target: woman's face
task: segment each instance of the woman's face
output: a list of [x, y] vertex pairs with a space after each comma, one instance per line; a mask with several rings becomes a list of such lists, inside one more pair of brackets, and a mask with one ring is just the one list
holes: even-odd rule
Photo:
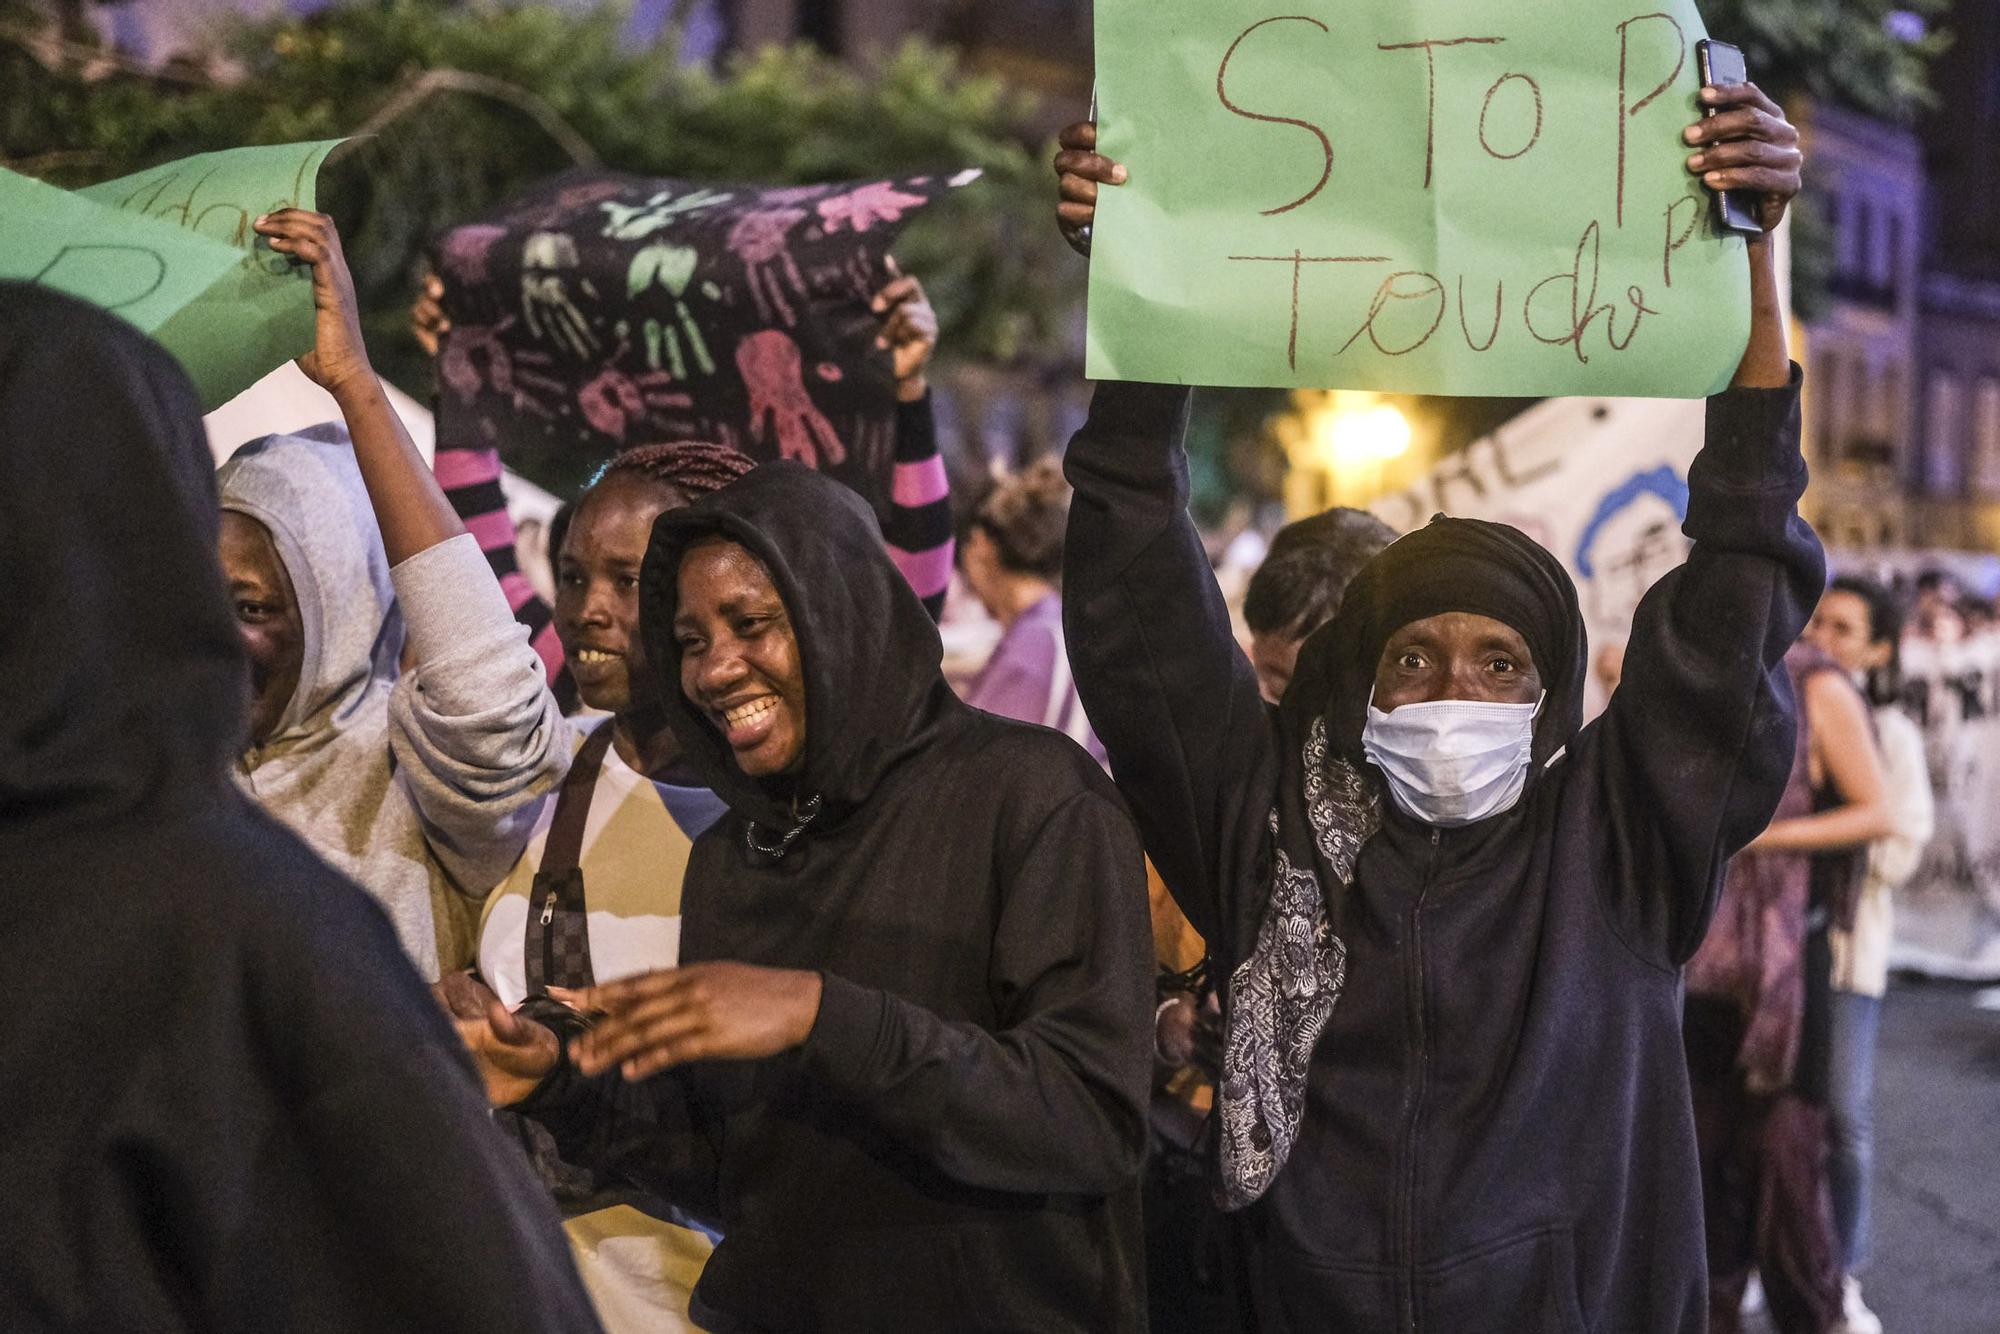
[[1376, 669], [1373, 704], [1386, 713], [1404, 705], [1449, 699], [1501, 703], [1535, 703], [1543, 691], [1542, 681], [1523, 638], [1515, 630], [1494, 618], [1454, 611], [1412, 622], [1395, 631], [1385, 644]]
[[219, 555], [239, 631], [252, 668], [251, 740], [258, 745], [269, 739], [297, 691], [303, 666], [303, 622], [293, 586], [268, 530], [262, 523], [236, 511], [225, 510], [221, 516]]
[[1893, 649], [1888, 642], [1871, 643], [1870, 611], [1867, 602], [1857, 594], [1836, 588], [1824, 594], [1805, 632], [1808, 642], [1832, 659], [1843, 670], [1855, 676], [1886, 664]]
[[787, 609], [763, 565], [743, 546], [719, 537], [696, 544], [683, 557], [678, 574], [678, 607], [673, 629], [681, 654], [681, 684], [684, 695], [705, 713], [726, 739], [741, 770], [753, 778], [795, 773], [803, 765], [806, 734], [806, 704], [802, 660]]
[[592, 708], [622, 714], [632, 709], [634, 682], [644, 680], [645, 662], [639, 626], [639, 577], [657, 515], [686, 503], [676, 489], [652, 478], [613, 472], [588, 493], [573, 515], [556, 562], [555, 623], [568, 665], [584, 703]]

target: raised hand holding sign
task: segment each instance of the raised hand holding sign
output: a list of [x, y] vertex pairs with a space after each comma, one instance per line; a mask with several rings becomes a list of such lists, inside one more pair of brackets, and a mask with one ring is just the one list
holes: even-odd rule
[[[1695, 44], [1705, 33], [1691, 0], [1641, 8], [1619, 0], [1501, 9], [1453, 0], [1361, 0], [1338, 11], [1273, 14], [1254, 0], [1103, 0], [1097, 12], [1099, 139], [1071, 144], [1062, 220], [1072, 238], [1094, 204], [1088, 371], [1093, 377], [1229, 385], [1353, 387], [1440, 394], [1705, 395], [1729, 382], [1749, 335], [1748, 277], [1741, 239], [1713, 231], [1704, 181], [1691, 173], [1682, 129], [1697, 117]], [[1129, 184], [1097, 193], [1098, 182], [1111, 161], [1129, 171]]]

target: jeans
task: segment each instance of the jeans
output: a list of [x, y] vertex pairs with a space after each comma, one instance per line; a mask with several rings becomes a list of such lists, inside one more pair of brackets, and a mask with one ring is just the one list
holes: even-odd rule
[[1873, 1141], [1873, 1091], [1876, 1043], [1882, 1001], [1877, 997], [1838, 991], [1833, 993], [1829, 1103], [1831, 1137], [1830, 1180], [1836, 1227], [1846, 1273], [1856, 1273], [1866, 1261], [1869, 1235]]

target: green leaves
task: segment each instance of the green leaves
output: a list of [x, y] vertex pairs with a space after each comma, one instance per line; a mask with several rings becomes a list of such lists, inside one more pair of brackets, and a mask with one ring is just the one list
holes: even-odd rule
[[[683, 62], [672, 35], [648, 47], [625, 43], [623, 6], [578, 11], [542, 4], [460, 6], [440, 0], [349, 0], [308, 17], [233, 23], [198, 63], [227, 77], [166, 81], [83, 70], [80, 61], [51, 70], [4, 34], [38, 26], [44, 13], [32, 0], [0, 0], [0, 160], [72, 188], [197, 151], [375, 132], [328, 169], [326, 203], [341, 225], [379, 367], [411, 389], [422, 389], [427, 368], [403, 327], [430, 239], [577, 161], [579, 144], [614, 170], [701, 180], [795, 183], [979, 167], [986, 177], [925, 214], [898, 250], [905, 269], [923, 277], [944, 325], [944, 355], [1005, 362], [1060, 349], [1081, 292], [1081, 266], [1062, 245], [1050, 220], [1044, 148], [1025, 132], [1032, 104], [994, 78], [969, 74], [950, 50], [913, 41], [864, 72], [807, 47], [769, 48], [734, 59], [718, 70]], [[416, 80], [437, 69], [475, 76], [417, 94]]]

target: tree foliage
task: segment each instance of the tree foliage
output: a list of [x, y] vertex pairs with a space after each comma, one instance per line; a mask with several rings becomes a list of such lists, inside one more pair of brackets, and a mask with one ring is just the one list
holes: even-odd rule
[[[651, 46], [628, 43], [622, 6], [579, 12], [542, 4], [465, 8], [438, 0], [375, 0], [334, 6], [310, 17], [236, 23], [217, 43], [228, 76], [145, 78], [68, 59], [52, 69], [0, 36], [0, 160], [66, 185], [84, 184], [199, 150], [350, 135], [395, 112], [331, 174], [330, 208], [341, 222], [381, 362], [407, 384], [422, 374], [407, 339], [395, 338], [428, 247], [441, 230], [480, 215], [537, 180], [575, 164], [578, 147], [608, 168], [647, 175], [789, 184], [924, 170], [983, 169], [984, 179], [928, 212], [899, 247], [905, 268], [923, 276], [945, 324], [946, 346], [957, 354], [1007, 363], [1057, 352], [1073, 318], [1082, 272], [1049, 225], [1042, 147], [1024, 131], [1032, 106], [995, 79], [970, 75], [950, 50], [914, 41], [865, 71], [808, 48], [767, 48], [726, 61], [717, 71], [682, 61], [671, 34]], [[411, 102], [410, 92], [427, 71], [458, 71], [509, 89], [507, 98], [444, 87]], [[28, 0], [0, 0], [0, 32], [19, 31]]]
[[1781, 99], [1801, 95], [1838, 104], [1887, 121], [1906, 124], [1930, 104], [1929, 62], [1944, 49], [1950, 37], [1939, 25], [1951, 9], [1951, 0], [1703, 0], [1701, 8], [1708, 29], [1718, 37], [1742, 47], [1753, 78]]

